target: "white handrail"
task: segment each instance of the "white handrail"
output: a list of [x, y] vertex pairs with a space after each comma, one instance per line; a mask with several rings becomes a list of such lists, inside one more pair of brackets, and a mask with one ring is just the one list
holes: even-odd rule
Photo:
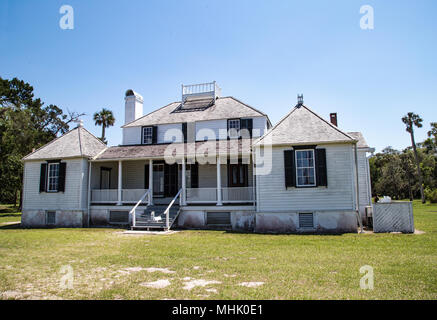
[[164, 213], [166, 216], [166, 226], [167, 232], [169, 229], [169, 213], [170, 209], [174, 203], [181, 193], [182, 192], [182, 188], [181, 188], [173, 199], [170, 203], [169, 205], [164, 212]]
[[149, 195], [149, 199], [148, 203], [150, 203], [150, 189], [148, 189], [140, 199], [131, 210], [129, 213], [132, 214], [133, 227], [137, 226], [136, 225], [136, 209], [143, 200], [144, 200], [147, 195]]

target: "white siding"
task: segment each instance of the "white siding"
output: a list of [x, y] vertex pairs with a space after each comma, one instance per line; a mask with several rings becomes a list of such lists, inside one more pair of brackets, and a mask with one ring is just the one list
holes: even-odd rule
[[360, 212], [364, 213], [365, 206], [371, 205], [370, 177], [369, 166], [367, 156], [365, 151], [358, 151], [358, 171], [359, 177], [358, 175], [359, 187], [359, 198]]
[[352, 149], [351, 145], [321, 145], [317, 147], [326, 149], [327, 172], [328, 180], [328, 187], [306, 188], [285, 188], [284, 161], [283, 150], [290, 148], [276, 147], [272, 149], [272, 172], [267, 175], [261, 175], [257, 176], [257, 191], [259, 211], [285, 211], [314, 210], [354, 210], [354, 179], [353, 172], [354, 162]]
[[[257, 137], [262, 136], [265, 132], [267, 128], [267, 121], [265, 117], [256, 117], [254, 118], [253, 119], [253, 137]], [[259, 130], [259, 133], [257, 133], [258, 130], [254, 130], [256, 129], [260, 129]]]
[[[195, 123], [196, 131], [196, 141], [201, 141], [205, 140], [205, 136], [207, 136], [209, 140], [214, 139], [227, 139], [227, 118], [222, 120], [217, 120], [199, 121]], [[256, 137], [263, 135], [267, 127], [267, 121], [265, 117], [253, 117], [253, 136]]]
[[110, 188], [113, 189], [117, 189], [118, 183], [118, 162], [105, 162], [99, 163], [101, 162], [94, 163], [92, 164], [91, 175], [91, 189], [100, 189], [100, 177], [101, 167], [109, 168], [111, 169], [110, 178]]
[[128, 189], [148, 189], [149, 186], [145, 187], [145, 165], [150, 163], [147, 161], [124, 161], [122, 164], [123, 168], [122, 169], [123, 172], [122, 181], [123, 188]]
[[76, 159], [63, 160], [66, 164], [65, 192], [48, 193], [46, 192], [39, 192], [40, 174], [40, 169], [41, 163], [45, 163], [45, 161], [26, 161], [24, 164], [24, 179], [23, 188], [24, 192], [23, 197], [23, 209], [42, 209], [46, 210], [67, 209], [80, 209], [81, 193], [81, 189], [80, 185], [82, 184], [82, 207], [84, 200], [84, 190], [83, 186], [87, 182], [86, 178], [81, 179], [85, 175], [83, 163], [87, 160], [78, 158]]
[[123, 145], [130, 145], [141, 144], [141, 135], [142, 135], [141, 131], [141, 127], [129, 127], [127, 128], [123, 128]]
[[[220, 139], [227, 139], [227, 119], [220, 120], [199, 121], [195, 122], [195, 131], [196, 141], [201, 141], [205, 140], [205, 136], [207, 136], [209, 140]], [[173, 142], [172, 138], [175, 137], [175, 142], [183, 142], [182, 129], [182, 123], [176, 124], [166, 124], [158, 125], [158, 132], [157, 143], [169, 143]], [[136, 127], [123, 128], [123, 145], [132, 145], [141, 144], [142, 134], [140, 126]], [[263, 135], [265, 133], [267, 125], [267, 121], [265, 117], [253, 117], [253, 136], [256, 137]], [[167, 132], [167, 139], [165, 136]]]
[[164, 143], [179, 142], [183, 142], [182, 128], [182, 124], [178, 123], [180, 124], [169, 124], [159, 125], [158, 128], [157, 139], [157, 143]]
[[196, 141], [204, 141], [206, 136], [208, 140], [223, 139], [227, 139], [227, 120], [225, 119], [223, 120], [217, 120], [199, 121], [195, 123], [195, 127]]

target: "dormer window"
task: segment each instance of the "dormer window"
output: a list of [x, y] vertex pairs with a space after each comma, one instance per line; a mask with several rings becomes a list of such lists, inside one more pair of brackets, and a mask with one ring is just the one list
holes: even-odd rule
[[142, 143], [145, 144], [152, 144], [153, 142], [153, 127], [149, 126], [151, 127], [143, 127], [143, 134]]
[[240, 136], [240, 119], [229, 119], [228, 122], [228, 132], [229, 138], [239, 138]]

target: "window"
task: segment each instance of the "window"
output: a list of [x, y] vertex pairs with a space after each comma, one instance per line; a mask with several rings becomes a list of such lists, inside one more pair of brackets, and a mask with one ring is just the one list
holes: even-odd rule
[[228, 125], [229, 137], [232, 138], [239, 138], [240, 134], [240, 119], [232, 119], [228, 120]]
[[248, 165], [246, 164], [239, 163], [237, 164], [228, 164], [228, 186], [231, 187], [244, 187], [248, 186]]
[[153, 128], [151, 127], [143, 127], [143, 144], [152, 144], [153, 138]]
[[314, 149], [308, 150], [296, 150], [296, 166], [297, 186], [316, 186], [315, 172]]
[[49, 163], [48, 166], [48, 171], [47, 190], [49, 192], [56, 192], [58, 191], [59, 183], [59, 168], [60, 164], [58, 163]]

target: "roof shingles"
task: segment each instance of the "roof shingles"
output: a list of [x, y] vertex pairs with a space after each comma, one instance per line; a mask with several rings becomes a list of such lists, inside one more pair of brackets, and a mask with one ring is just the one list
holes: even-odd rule
[[107, 146], [83, 127], [78, 127], [55, 139], [33, 152], [23, 158], [23, 160], [34, 160], [57, 159], [79, 157], [91, 158], [95, 156], [107, 147]]

